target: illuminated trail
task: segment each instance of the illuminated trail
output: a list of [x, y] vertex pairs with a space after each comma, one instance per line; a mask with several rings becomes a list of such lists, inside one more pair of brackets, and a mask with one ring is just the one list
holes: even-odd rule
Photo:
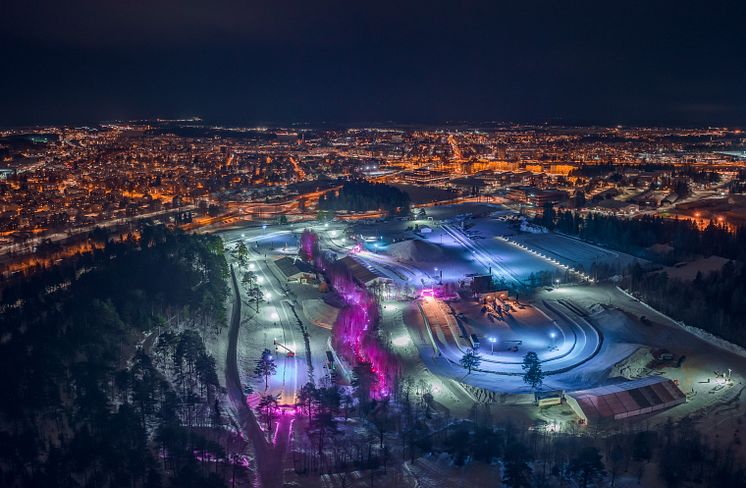
[[281, 328], [282, 338], [281, 343], [290, 345], [297, 355], [288, 358], [286, 354], [277, 353], [282, 357], [276, 357], [277, 360], [282, 362], [282, 378], [280, 398], [278, 403], [282, 405], [294, 405], [297, 397], [298, 385], [298, 361], [302, 360], [305, 353], [299, 350], [292, 321], [292, 316], [288, 311], [284, 298], [284, 291], [275, 287], [275, 281], [280, 282], [269, 268], [270, 264], [265, 262], [265, 268], [260, 266], [261, 272], [264, 278], [264, 282], [270, 289], [271, 297], [270, 302], [277, 305], [270, 305], [278, 312], [277, 322]]
[[475, 259], [484, 266], [488, 268], [494, 268], [503, 274], [519, 286], [523, 286], [523, 283], [517, 275], [499, 262], [496, 258], [471, 241], [463, 232], [448, 225], [442, 224], [443, 230], [466, 249], [470, 250]]
[[[554, 375], [569, 371], [585, 363], [597, 355], [603, 343], [603, 334], [585, 318], [585, 313], [569, 300], [561, 300], [556, 302], [544, 302], [544, 306], [559, 319], [555, 322], [547, 316], [548, 325], [547, 330], [556, 329], [561, 336], [557, 350], [548, 353], [540, 352], [539, 357], [546, 375]], [[472, 347], [461, 339], [461, 335], [453, 317], [444, 312], [437, 300], [427, 298], [417, 304], [426, 327], [430, 330], [429, 336], [435, 350], [450, 363], [460, 367], [459, 362], [465, 352]], [[489, 346], [485, 346], [485, 350], [481, 355], [482, 363], [477, 371], [506, 376], [523, 376], [522, 360], [515, 357], [512, 353], [501, 351], [490, 352]]]
[[283, 470], [284, 460], [289, 443], [290, 429], [292, 422], [292, 415], [282, 415], [277, 422], [275, 438], [272, 443], [267, 440], [265, 432], [261, 428], [252, 409], [248, 405], [246, 397], [243, 393], [238, 369], [237, 352], [238, 336], [241, 319], [241, 299], [238, 282], [231, 266], [231, 280], [234, 294], [234, 298], [228, 335], [229, 340], [226, 361], [225, 377], [228, 396], [235, 411], [242, 435], [250, 442], [254, 450], [257, 472], [258, 476], [255, 481], [258, 486], [265, 488], [280, 488], [283, 484]]

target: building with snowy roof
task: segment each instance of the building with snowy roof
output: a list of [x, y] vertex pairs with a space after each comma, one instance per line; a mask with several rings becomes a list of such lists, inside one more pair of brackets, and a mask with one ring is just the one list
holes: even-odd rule
[[314, 272], [313, 268], [308, 264], [297, 258], [293, 258], [285, 256], [274, 261], [279, 269], [288, 281], [306, 281], [312, 279]]
[[346, 256], [336, 261], [345, 267], [355, 281], [362, 285], [369, 286], [375, 282], [383, 282], [388, 281], [387, 277], [377, 269], [371, 266], [367, 266], [350, 256]]
[[586, 423], [626, 419], [634, 416], [652, 413], [678, 405], [686, 401], [686, 396], [671, 379], [660, 376], [651, 376], [642, 379], [573, 392], [566, 395], [566, 401], [576, 414]]

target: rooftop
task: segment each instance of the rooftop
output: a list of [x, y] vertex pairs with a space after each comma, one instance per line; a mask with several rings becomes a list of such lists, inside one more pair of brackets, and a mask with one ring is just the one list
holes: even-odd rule
[[581, 390], [568, 394], [568, 403], [579, 416], [587, 421], [592, 420], [600, 421], [613, 419], [617, 420], [653, 412], [677, 405], [686, 401], [685, 395], [672, 380], [659, 376], [651, 376], [642, 379], [585, 390]]

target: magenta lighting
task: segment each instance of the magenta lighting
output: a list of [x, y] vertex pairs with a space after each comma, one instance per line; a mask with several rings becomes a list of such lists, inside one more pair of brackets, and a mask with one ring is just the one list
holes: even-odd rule
[[420, 297], [423, 298], [431, 298], [435, 297], [435, 290], [432, 288], [423, 288], [420, 292]]
[[343, 300], [346, 306], [339, 314], [332, 329], [334, 347], [347, 361], [355, 365], [368, 364], [378, 380], [373, 388], [372, 394], [377, 397], [386, 397], [390, 392], [390, 386], [394, 383], [398, 368], [395, 358], [378, 340], [378, 324], [380, 317], [379, 305], [375, 296], [367, 291], [365, 287], [355, 282], [346, 269], [328, 261], [320, 251], [318, 234], [306, 228], [302, 233], [300, 239], [299, 254], [304, 261], [313, 263], [316, 267], [326, 272], [326, 276], [331, 286]]
[[319, 266], [320, 257], [319, 242], [318, 234], [308, 229], [304, 229], [301, 235], [300, 240], [299, 252], [301, 259], [309, 263], [313, 263], [319, 267], [323, 268], [323, 266]]

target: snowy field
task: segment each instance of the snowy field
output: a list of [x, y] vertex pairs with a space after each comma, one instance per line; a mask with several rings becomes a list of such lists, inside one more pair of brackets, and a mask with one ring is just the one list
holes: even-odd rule
[[582, 266], [587, 272], [594, 263], [602, 263], [623, 268], [639, 259], [627, 254], [605, 249], [579, 240], [574, 238], [555, 233], [536, 234], [524, 232], [516, 232], [509, 239], [524, 245], [528, 248], [546, 255], [574, 268]]
[[[478, 399], [499, 397], [501, 402], [527, 403], [529, 390], [519, 375], [521, 358], [529, 349], [539, 353], [549, 374], [543, 388], [573, 391], [620, 380], [609, 376], [632, 370], [641, 375], [660, 374], [677, 381], [689, 400], [666, 414], [679, 417], [697, 412], [719, 412], [724, 423], [733, 416], [727, 405], [742, 392], [746, 357], [704, 340], [611, 286], [585, 285], [539, 289], [535, 296], [522, 298], [520, 302], [533, 305], [502, 321], [490, 321], [475, 303], [453, 303], [454, 312], [463, 316], [441, 319], [440, 332], [431, 328], [416, 303], [386, 303], [381, 331], [403, 360], [404, 375], [428, 382], [443, 410], [462, 411]], [[379, 233], [380, 248], [356, 254], [354, 258], [396, 282], [419, 288], [440, 282], [457, 282], [492, 269], [493, 274], [515, 284], [526, 284], [530, 276], [543, 272], [563, 273], [563, 267], [498, 237], [507, 236], [566, 265], [589, 268], [593, 262], [626, 263], [633, 258], [557, 234], [521, 234], [511, 224], [491, 217], [472, 219], [463, 231], [456, 216], [469, 213], [488, 215], [500, 210], [499, 206], [461, 205], [427, 210], [437, 218], [427, 224], [433, 231], [417, 235], [407, 229], [413, 222], [354, 224], [355, 232]], [[303, 307], [322, 297], [315, 287], [283, 283], [271, 261], [283, 255], [295, 255], [299, 235], [305, 226], [318, 231], [323, 249], [331, 250], [341, 257], [349, 253], [355, 243], [343, 237], [351, 228], [338, 222], [229, 231], [223, 234], [228, 249], [240, 240], [258, 245], [251, 258], [271, 297], [257, 316], [245, 306], [238, 353], [242, 382], [263, 390], [263, 385], [250, 373], [263, 348], [273, 349], [274, 339], [282, 340], [298, 354], [295, 358], [280, 357], [278, 373], [271, 381], [269, 389], [289, 403], [308, 379], [307, 357], [304, 341], [292, 309], [309, 328], [309, 344], [315, 381], [322, 379], [330, 330], [314, 324], [319, 307]], [[472, 332], [482, 339], [483, 368], [468, 375], [458, 364]], [[651, 369], [636, 359], [656, 349], [668, 349], [681, 362]], [[386, 253], [393, 235], [417, 238], [438, 249], [424, 248], [425, 259], [417, 259], [417, 246], [400, 246], [396, 253]], [[731, 370], [735, 383], [726, 387], [717, 382], [717, 374]], [[222, 354], [226, 346], [219, 341], [214, 346], [216, 354]], [[517, 351], [509, 351], [510, 341], [522, 341]], [[489, 337], [496, 338], [494, 356]], [[647, 315], [649, 323], [639, 319]]]
[[[455, 225], [446, 224], [429, 234], [426, 239], [430, 242], [451, 251], [450, 256], [457, 256], [462, 263], [469, 263], [471, 272], [486, 274], [491, 270], [493, 274], [514, 286], [524, 285], [530, 278], [532, 274], [537, 275], [542, 272], [564, 273], [564, 269], [548, 260], [527, 252], [498, 238], [511, 230], [508, 223], [491, 219], [474, 220], [474, 226], [466, 231], [462, 231]], [[460, 263], [448, 261], [443, 263], [443, 270], [455, 269], [457, 275], [464, 267]]]

